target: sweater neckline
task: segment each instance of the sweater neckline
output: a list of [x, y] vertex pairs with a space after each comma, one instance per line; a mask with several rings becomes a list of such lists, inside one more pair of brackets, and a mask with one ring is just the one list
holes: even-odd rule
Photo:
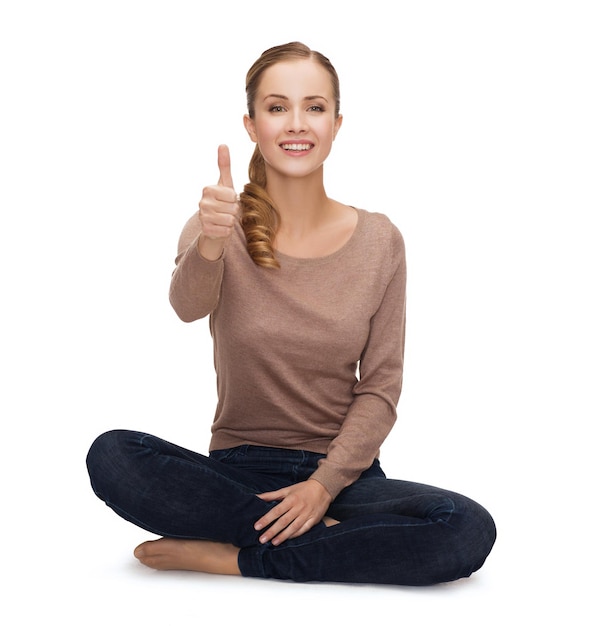
[[289, 264], [292, 265], [304, 265], [309, 266], [323, 264], [331, 261], [345, 253], [355, 242], [359, 236], [365, 216], [365, 212], [357, 207], [351, 207], [356, 210], [358, 219], [355, 227], [350, 237], [340, 248], [328, 255], [316, 257], [297, 257], [285, 254], [274, 249], [274, 253], [281, 265]]

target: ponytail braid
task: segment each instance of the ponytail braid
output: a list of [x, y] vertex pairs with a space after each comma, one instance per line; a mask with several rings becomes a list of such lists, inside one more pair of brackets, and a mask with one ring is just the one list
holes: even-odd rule
[[273, 243], [279, 223], [279, 215], [265, 189], [266, 185], [265, 162], [257, 145], [249, 165], [249, 182], [244, 186], [244, 190], [240, 195], [242, 210], [241, 224], [246, 238], [248, 252], [254, 262], [261, 267], [274, 268], [278, 269], [280, 265], [275, 256], [273, 248]]

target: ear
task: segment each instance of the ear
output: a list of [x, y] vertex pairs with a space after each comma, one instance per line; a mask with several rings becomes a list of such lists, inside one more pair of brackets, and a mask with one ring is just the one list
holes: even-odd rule
[[243, 118], [243, 122], [246, 130], [251, 140], [256, 143], [257, 141], [257, 136], [253, 119], [249, 115], [245, 114]]
[[341, 127], [343, 121], [343, 117], [340, 113], [335, 121], [333, 135], [333, 139], [334, 141], [336, 137], [338, 132]]

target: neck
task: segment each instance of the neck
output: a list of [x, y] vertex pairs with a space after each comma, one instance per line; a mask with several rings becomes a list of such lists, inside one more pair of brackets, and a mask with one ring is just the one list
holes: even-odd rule
[[314, 229], [325, 220], [331, 209], [331, 201], [327, 196], [323, 185], [322, 170], [313, 175], [302, 178], [293, 178], [269, 176], [267, 182], [267, 191], [273, 200], [280, 217], [280, 230], [285, 233], [302, 234]]

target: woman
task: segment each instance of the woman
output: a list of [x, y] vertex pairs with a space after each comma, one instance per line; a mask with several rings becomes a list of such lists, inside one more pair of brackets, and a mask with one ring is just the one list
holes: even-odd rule
[[395, 422], [402, 377], [405, 313], [405, 253], [401, 234], [386, 216], [341, 204], [325, 195], [322, 167], [342, 123], [339, 107], [339, 81], [330, 60], [297, 42], [266, 50], [247, 73], [245, 128], [256, 146], [249, 169], [250, 182], [238, 197], [232, 183], [228, 147], [218, 148], [219, 183], [205, 189], [198, 210], [182, 231], [170, 292], [171, 304], [186, 323], [209, 315], [214, 344], [219, 400], [214, 420], [209, 455], [204, 456], [143, 433], [115, 430], [97, 438], [87, 460], [94, 492], [122, 517], [163, 538], [138, 545], [134, 555], [147, 566], [280, 579], [425, 585], [468, 577], [482, 565], [496, 539], [494, 521], [482, 507], [466, 497], [434, 487], [386, 478], [378, 462], [379, 448]]

